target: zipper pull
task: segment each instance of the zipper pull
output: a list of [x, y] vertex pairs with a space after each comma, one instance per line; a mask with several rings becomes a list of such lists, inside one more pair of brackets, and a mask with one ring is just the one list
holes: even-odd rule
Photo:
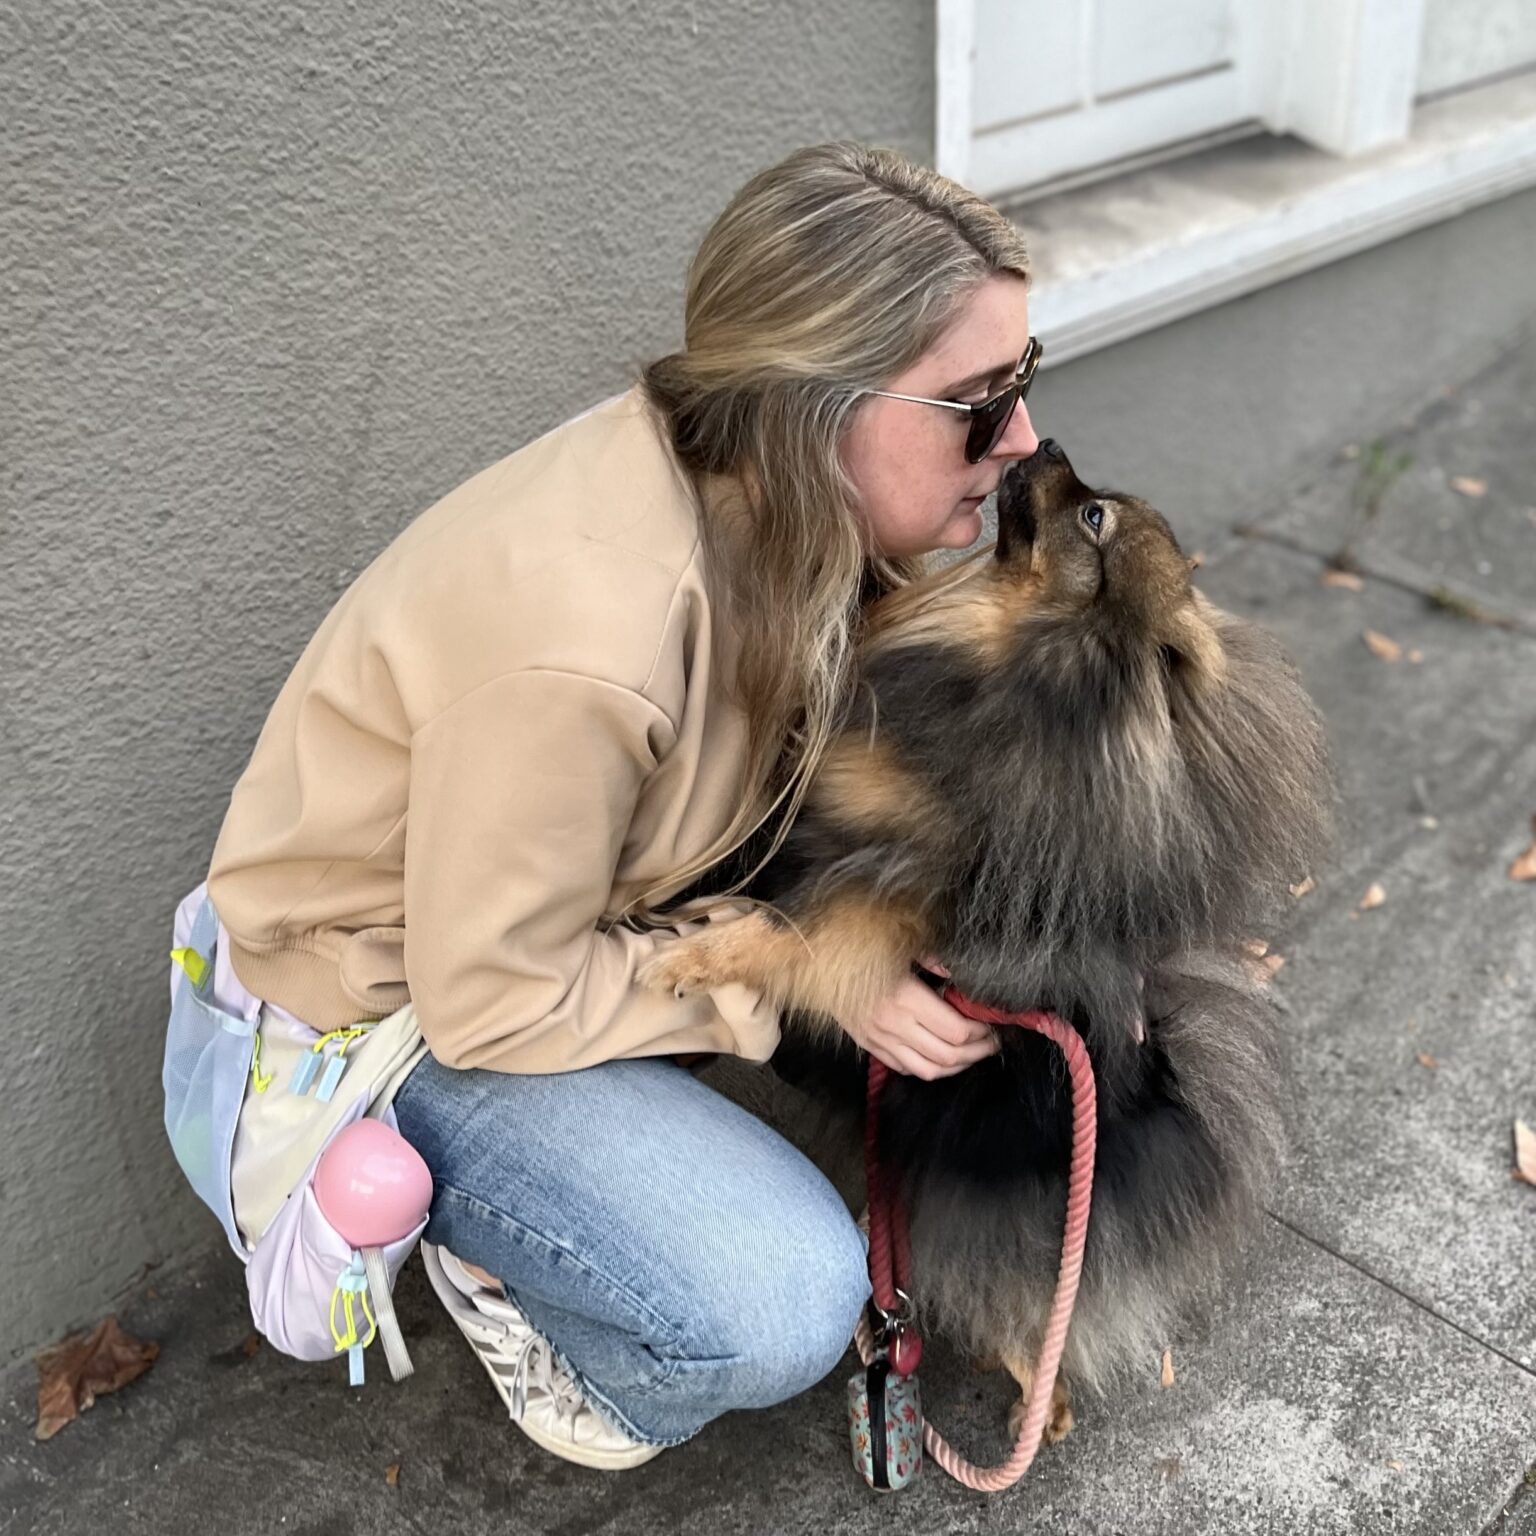
[[322, 1067], [329, 1065], [324, 1056], [324, 1049], [328, 1042], [345, 1038], [351, 1032], [345, 1028], [328, 1031], [320, 1035], [295, 1069], [289, 1091], [295, 1095], [302, 1095], [307, 1092]]
[[318, 1101], [327, 1103], [331, 1101], [347, 1065], [347, 1050], [352, 1042], [368, 1031], [359, 1027], [335, 1032], [340, 1042], [336, 1053], [327, 1064], [316, 1095]]
[[330, 1035], [322, 1035], [302, 1058], [294, 1071], [290, 1084], [290, 1093], [297, 1096], [303, 1096], [312, 1084], [322, 1064], [322, 1056], [323, 1046]]

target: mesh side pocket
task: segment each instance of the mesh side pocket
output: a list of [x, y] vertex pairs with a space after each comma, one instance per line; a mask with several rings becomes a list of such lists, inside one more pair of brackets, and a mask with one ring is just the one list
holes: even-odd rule
[[235, 1222], [230, 1175], [233, 1141], [251, 1067], [254, 1023], [221, 1010], [209, 1000], [214, 972], [217, 917], [211, 904], [203, 900], [172, 970], [172, 1004], [167, 1030], [162, 1076], [165, 1101], [164, 1123], [176, 1159], [194, 1190], [218, 1217], [235, 1252], [244, 1260], [248, 1256]]

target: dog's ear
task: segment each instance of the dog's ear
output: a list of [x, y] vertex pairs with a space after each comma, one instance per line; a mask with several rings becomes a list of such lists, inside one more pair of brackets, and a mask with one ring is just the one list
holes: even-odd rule
[[1227, 657], [1219, 635], [1219, 622], [1225, 616], [1198, 589], [1190, 588], [1190, 603], [1178, 607], [1165, 623], [1161, 637], [1164, 657], [1172, 673], [1179, 675], [1198, 691], [1219, 688], [1227, 676]]

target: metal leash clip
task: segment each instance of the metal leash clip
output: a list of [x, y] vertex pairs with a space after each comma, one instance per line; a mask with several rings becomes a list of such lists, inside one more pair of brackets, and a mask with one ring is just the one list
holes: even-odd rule
[[868, 1304], [879, 1320], [881, 1337], [887, 1337], [894, 1331], [912, 1326], [915, 1319], [915, 1308], [910, 1296], [897, 1285], [893, 1289], [900, 1303], [898, 1310], [893, 1312], [885, 1310], [872, 1295]]

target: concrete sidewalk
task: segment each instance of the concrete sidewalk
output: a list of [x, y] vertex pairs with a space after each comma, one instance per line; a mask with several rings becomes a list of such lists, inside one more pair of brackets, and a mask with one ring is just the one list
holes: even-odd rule
[[[350, 1392], [343, 1370], [242, 1349], [250, 1331], [239, 1262], [220, 1248], [183, 1275], [159, 1274], [121, 1307], [124, 1326], [163, 1345], [154, 1370], [40, 1446], [31, 1440], [36, 1380], [23, 1368], [4, 1381], [0, 1530], [48, 1534], [109, 1525], [122, 1533], [460, 1531], [864, 1532], [1323, 1533], [1536, 1536], [1536, 1190], [1510, 1179], [1513, 1117], [1536, 1123], [1536, 885], [1510, 882], [1507, 867], [1530, 840], [1536, 794], [1536, 342], [1527, 339], [1385, 443], [1345, 451], [1250, 531], [1205, 539], [1202, 588], [1282, 635], [1328, 717], [1340, 762], [1348, 815], [1339, 854], [1272, 945], [1286, 959], [1275, 986], [1290, 1014], [1305, 1099], [1297, 1155], [1242, 1286], [1172, 1342], [1177, 1383], [1161, 1389], [1155, 1359], [1135, 1392], [1079, 1409], [1077, 1429], [1010, 1493], [986, 1501], [933, 1472], [895, 1502], [870, 1495], [848, 1465], [842, 1390], [854, 1357], [812, 1392], [765, 1414], [727, 1416], [686, 1445], [621, 1476], [589, 1473], [536, 1451], [506, 1422], [492, 1390], [411, 1261], [396, 1297], [418, 1374], [395, 1387], [374, 1358], [367, 1390]], [[1001, 1456], [1004, 1378], [973, 1376], [933, 1348], [924, 1393], [943, 1429], [977, 1460]], [[1321, 586], [1324, 564], [1372, 501], [1380, 507], [1357, 546], [1362, 592]], [[1422, 659], [1379, 660], [1361, 640], [1371, 628]], [[1507, 629], [1457, 615], [1468, 600], [1517, 622]], [[1486, 481], [1481, 497], [1452, 489], [1455, 476]], [[1387, 894], [1375, 910], [1357, 910], [1373, 882]]]

